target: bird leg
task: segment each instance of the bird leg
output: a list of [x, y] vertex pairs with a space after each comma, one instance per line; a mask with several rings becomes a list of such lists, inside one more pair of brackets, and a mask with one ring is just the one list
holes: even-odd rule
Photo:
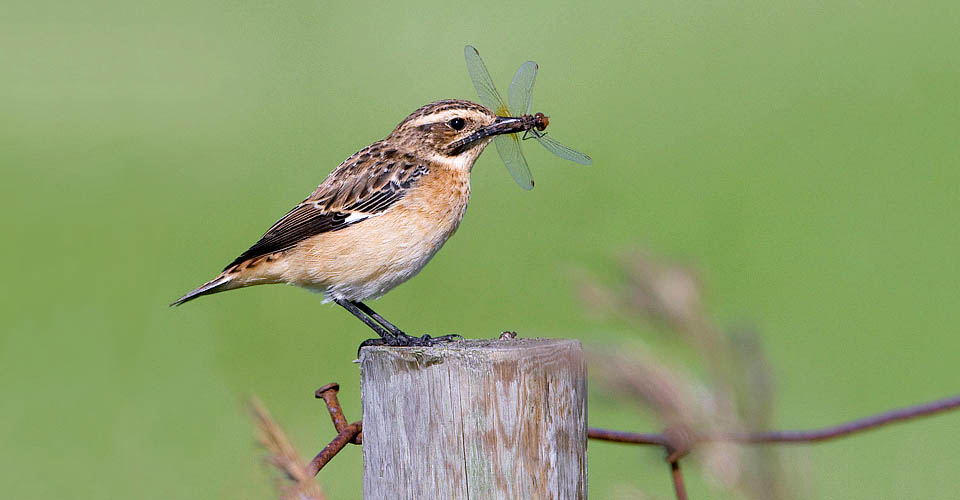
[[407, 336], [404, 332], [381, 316], [365, 304], [359, 301], [350, 301], [350, 303], [381, 325], [396, 337]]
[[[397, 346], [431, 346], [437, 343], [457, 340], [461, 340], [462, 336], [454, 334], [435, 337], [426, 334], [420, 337], [415, 337], [408, 335], [374, 311], [370, 307], [359, 301], [353, 301], [353, 304], [388, 330], [397, 338]], [[377, 341], [376, 338], [371, 340]]]
[[419, 337], [410, 336], [388, 321], [365, 304], [359, 301], [350, 301], [335, 299], [335, 302], [344, 307], [377, 333], [381, 338], [368, 339], [361, 343], [360, 348], [375, 345], [400, 346], [432, 346], [438, 342], [451, 341], [463, 338], [458, 335], [448, 335], [437, 337], [426, 335]]
[[371, 346], [373, 342], [381, 342], [388, 343], [397, 341], [397, 336], [385, 329], [373, 319], [362, 311], [354, 302], [335, 298], [334, 301], [339, 305], [343, 307], [374, 331], [382, 338], [378, 339], [369, 339], [363, 343]]

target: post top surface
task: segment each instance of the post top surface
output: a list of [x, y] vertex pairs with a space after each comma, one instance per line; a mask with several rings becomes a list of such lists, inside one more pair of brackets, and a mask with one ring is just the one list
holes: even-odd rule
[[441, 343], [431, 347], [406, 347], [372, 346], [365, 347], [361, 350], [360, 359], [362, 364], [364, 359], [379, 358], [383, 356], [405, 358], [421, 358], [425, 357], [439, 359], [450, 357], [483, 357], [492, 356], [498, 358], [505, 356], [510, 357], [529, 355], [534, 353], [543, 354], [551, 352], [558, 354], [562, 352], [582, 352], [582, 346], [580, 340], [570, 339], [516, 338], [512, 339], [468, 339], [457, 341]]
[[418, 351], [429, 352], [474, 350], [505, 350], [528, 349], [542, 347], [580, 347], [580, 341], [575, 339], [518, 338], [511, 339], [467, 339], [456, 341], [440, 343], [431, 347], [408, 347], [370, 346], [364, 347], [361, 351], [379, 351], [412, 352]]

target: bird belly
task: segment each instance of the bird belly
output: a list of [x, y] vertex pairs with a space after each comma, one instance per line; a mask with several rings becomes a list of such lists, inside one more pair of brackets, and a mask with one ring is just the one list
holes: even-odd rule
[[362, 221], [342, 230], [318, 235], [306, 241], [293, 250], [283, 281], [323, 293], [326, 301], [337, 299], [360, 301], [377, 298], [414, 276], [427, 264], [458, 227], [464, 213], [469, 193], [468, 189], [462, 199], [446, 204], [420, 203], [415, 199], [404, 199], [385, 213]]

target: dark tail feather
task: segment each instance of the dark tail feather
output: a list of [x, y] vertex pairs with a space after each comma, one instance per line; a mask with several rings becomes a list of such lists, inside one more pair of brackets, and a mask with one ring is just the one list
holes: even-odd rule
[[172, 306], [177, 306], [201, 296], [214, 293], [221, 291], [224, 291], [223, 286], [231, 281], [225, 276], [221, 275], [186, 294], [169, 305]]

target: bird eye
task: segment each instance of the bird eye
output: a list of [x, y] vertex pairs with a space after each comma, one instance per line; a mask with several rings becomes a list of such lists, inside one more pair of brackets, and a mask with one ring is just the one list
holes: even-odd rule
[[466, 123], [464, 119], [459, 117], [457, 118], [451, 119], [448, 123], [450, 127], [457, 131], [461, 130], [465, 127]]

